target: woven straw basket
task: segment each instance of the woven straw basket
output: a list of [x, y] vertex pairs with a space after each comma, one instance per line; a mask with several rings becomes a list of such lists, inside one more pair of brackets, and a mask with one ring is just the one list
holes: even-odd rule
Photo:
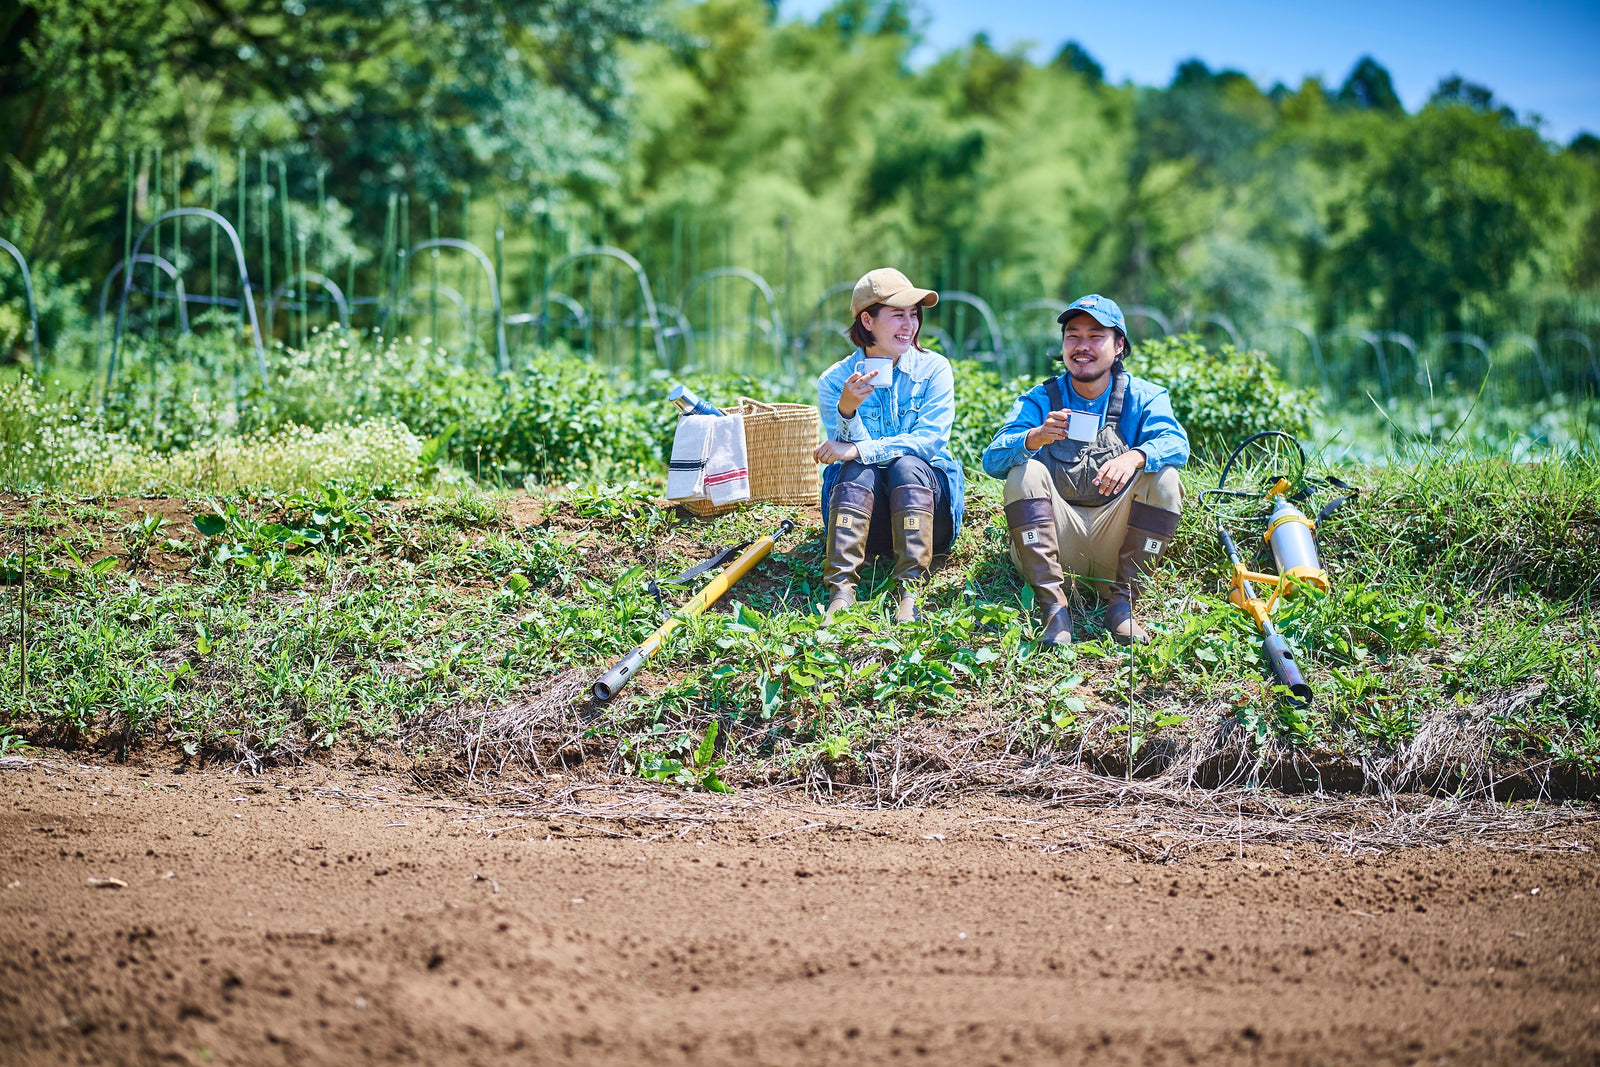
[[743, 416], [751, 494], [749, 501], [715, 505], [704, 499], [686, 501], [681, 505], [695, 515], [705, 517], [724, 513], [749, 503], [763, 502], [794, 506], [816, 504], [820, 491], [818, 467], [813, 453], [819, 441], [820, 421], [817, 409], [810, 405], [786, 403], [770, 404], [742, 396], [737, 407], [723, 409], [726, 414]]

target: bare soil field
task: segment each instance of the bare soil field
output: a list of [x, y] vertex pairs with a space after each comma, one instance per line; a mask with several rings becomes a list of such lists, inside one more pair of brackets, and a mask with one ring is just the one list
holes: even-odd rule
[[864, 811], [779, 793], [702, 798], [619, 783], [549, 782], [541, 805], [487, 805], [425, 792], [401, 772], [312, 766], [253, 778], [164, 764], [102, 765], [14, 757], [0, 761], [0, 1054], [4, 1063], [916, 1063], [1595, 1063], [1600, 1057], [1600, 827], [1586, 812], [1442, 846], [1378, 849], [1215, 841], [1173, 852], [1160, 818], [1124, 820], [1119, 848], [1086, 831], [1116, 813], [976, 796], [933, 809]]

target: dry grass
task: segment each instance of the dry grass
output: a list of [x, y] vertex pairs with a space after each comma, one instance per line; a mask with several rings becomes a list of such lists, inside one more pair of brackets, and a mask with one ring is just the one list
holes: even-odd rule
[[[835, 765], [817, 759], [790, 770], [781, 760], [741, 761], [724, 775], [741, 787], [733, 797], [710, 797], [617, 774], [617, 753], [609, 740], [585, 744], [584, 732], [596, 717], [583, 671], [569, 671], [500, 706], [455, 709], [427, 726], [426, 734], [450, 756], [445, 775], [429, 777], [429, 788], [485, 828], [489, 820], [563, 820], [605, 836], [649, 837], [750, 820], [763, 812], [811, 809], [824, 823], [848, 818], [846, 811], [958, 805], [984, 798], [1023, 799], [1046, 811], [1071, 810], [1071, 820], [1055, 820], [1047, 850], [1113, 848], [1152, 862], [1170, 862], [1199, 849], [1301, 846], [1346, 853], [1472, 844], [1515, 849], [1584, 849], [1570, 834], [1600, 821], [1600, 812], [1588, 805], [1501, 804], [1492, 773], [1471, 780], [1444, 771], [1441, 761], [1484, 728], [1489, 711], [1438, 719], [1419, 740], [1418, 752], [1396, 760], [1329, 768], [1297, 750], [1258, 749], [1225, 722], [1185, 746], [1147, 752], [1131, 777], [1106, 775], [1091, 768], [1117, 758], [1088, 746], [1027, 751], [998, 727], [961, 731], [944, 722], [915, 721], [897, 735]], [[1102, 736], [1120, 713], [1107, 708], [1084, 736]], [[1355, 791], [1338, 790], [1334, 780], [1360, 783]], [[1438, 795], [1447, 780], [1458, 787], [1452, 795]]]

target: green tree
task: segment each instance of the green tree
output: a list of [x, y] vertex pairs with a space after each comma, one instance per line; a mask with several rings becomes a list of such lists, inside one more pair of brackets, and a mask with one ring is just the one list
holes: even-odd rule
[[1441, 95], [1403, 125], [1394, 139], [1379, 145], [1367, 179], [1354, 187], [1334, 208], [1333, 248], [1322, 280], [1328, 292], [1349, 307], [1368, 307], [1381, 321], [1419, 320], [1430, 306], [1457, 320], [1470, 307], [1486, 308], [1504, 297], [1521, 274], [1538, 274], [1546, 265], [1545, 254], [1564, 227], [1573, 173], [1569, 162], [1546, 148], [1534, 129], [1518, 125], [1506, 110], [1495, 108], [1485, 94], [1462, 103], [1458, 91]]
[[624, 86], [617, 63], [618, 44], [654, 34], [653, 0], [279, 0], [26, 0], [0, 8], [6, 43], [0, 55], [0, 214], [21, 220], [29, 255], [47, 260], [71, 253], [117, 205], [114, 190], [131, 149], [160, 145], [188, 150], [213, 146], [287, 149], [304, 157], [302, 194], [310, 191], [316, 165], [328, 165], [329, 194], [359, 210], [379, 208], [390, 189], [403, 189], [422, 200], [480, 181], [529, 191], [610, 182], [619, 156]]
[[1336, 99], [1341, 106], [1380, 111], [1391, 114], [1401, 114], [1404, 109], [1394, 88], [1389, 72], [1368, 55], [1358, 61], [1337, 94]]

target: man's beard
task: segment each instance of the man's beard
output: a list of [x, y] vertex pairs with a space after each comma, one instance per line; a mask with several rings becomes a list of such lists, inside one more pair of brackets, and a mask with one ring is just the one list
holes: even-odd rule
[[1089, 383], [1097, 381], [1110, 373], [1114, 364], [1095, 364], [1085, 367], [1074, 364], [1069, 360], [1064, 360], [1069, 377], [1074, 381], [1078, 382]]

